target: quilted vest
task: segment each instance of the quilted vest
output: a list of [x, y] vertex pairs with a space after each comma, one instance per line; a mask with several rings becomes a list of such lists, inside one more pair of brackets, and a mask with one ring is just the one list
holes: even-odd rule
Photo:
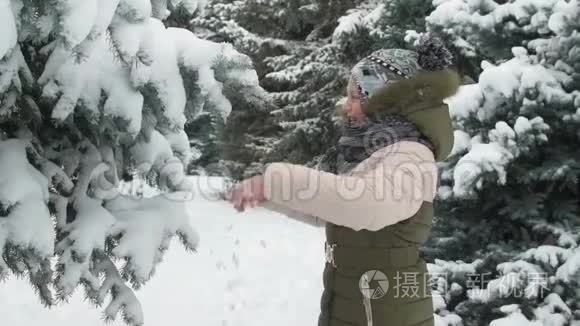
[[317, 326], [434, 326], [433, 303], [426, 264], [419, 254], [419, 246], [427, 240], [432, 226], [433, 206], [431, 202], [424, 201], [418, 212], [410, 218], [376, 231], [362, 230], [358, 231], [328, 222], [325, 227], [326, 235], [325, 249], [327, 257], [323, 275], [324, 290], [321, 299], [321, 310]]

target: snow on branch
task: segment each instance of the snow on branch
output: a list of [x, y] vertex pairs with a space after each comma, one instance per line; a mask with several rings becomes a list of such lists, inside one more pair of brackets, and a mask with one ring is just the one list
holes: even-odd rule
[[[105, 319], [113, 319], [121, 311], [126, 324], [143, 325], [144, 316], [134, 292], [152, 277], [172, 239], [177, 236], [188, 250], [195, 251], [199, 244], [199, 236], [189, 223], [189, 195], [193, 188], [192, 180], [185, 173], [193, 155], [184, 125], [209, 108], [220, 112], [225, 120], [232, 108], [229, 97], [243, 98], [246, 94], [231, 94], [237, 90], [247, 90], [250, 97], [263, 93], [251, 60], [228, 44], [203, 41], [188, 30], [177, 28], [166, 28], [161, 20], [173, 12], [190, 15], [203, 11], [206, 0], [92, 0], [80, 1], [0, 0], [0, 169], [0, 280], [12, 273], [27, 276], [44, 304], [53, 305], [59, 300], [66, 301], [80, 284], [85, 287], [88, 297], [100, 305], [108, 294], [112, 299], [105, 311]], [[161, 191], [152, 198], [136, 198], [121, 193], [120, 181], [130, 181], [132, 176], [144, 176]], [[50, 261], [57, 262], [54, 271]]]

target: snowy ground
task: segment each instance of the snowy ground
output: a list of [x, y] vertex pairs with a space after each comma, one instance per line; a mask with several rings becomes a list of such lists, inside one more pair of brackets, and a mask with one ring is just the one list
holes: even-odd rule
[[[143, 306], [147, 326], [183, 325], [218, 326], [316, 325], [322, 289], [322, 272], [324, 265], [324, 229], [302, 224], [260, 207], [240, 214], [225, 202], [209, 201], [198, 196], [191, 203], [192, 225], [198, 230], [201, 240], [198, 253], [187, 254], [177, 241], [171, 247], [153, 279], [137, 294]], [[73, 325], [94, 326], [107, 325], [100, 317], [100, 310], [84, 300], [80, 288], [69, 303], [48, 310], [43, 307], [25, 280], [18, 280], [13, 277], [0, 285], [0, 313], [2, 326], [69, 326]], [[124, 325], [119, 317], [112, 325]]]

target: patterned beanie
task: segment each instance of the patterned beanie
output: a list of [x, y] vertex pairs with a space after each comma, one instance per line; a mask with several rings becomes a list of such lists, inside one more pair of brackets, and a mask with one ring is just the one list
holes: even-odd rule
[[453, 57], [449, 50], [445, 47], [441, 39], [430, 34], [426, 33], [419, 37], [415, 50], [395, 49], [381, 49], [376, 51], [359, 61], [351, 70], [350, 78], [355, 82], [360, 94], [361, 102], [363, 105], [387, 83], [396, 81], [402, 78], [411, 78], [418, 70], [427, 70], [431, 71], [442, 70], [452, 64]]

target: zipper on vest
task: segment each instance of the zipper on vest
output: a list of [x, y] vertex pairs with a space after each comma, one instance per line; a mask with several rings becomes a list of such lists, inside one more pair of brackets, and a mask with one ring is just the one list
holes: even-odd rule
[[[362, 297], [363, 303], [365, 310], [366, 318], [367, 322], [367, 326], [371, 326], [373, 325], [372, 312], [371, 297], [370, 299], [371, 292], [369, 290], [366, 290], [370, 292], [367, 293], [363, 293]], [[366, 275], [363, 275], [362, 280], [365, 289], [366, 289], [370, 289], [370, 285], [368, 279]]]
[[367, 326], [371, 326], [373, 325], [372, 314], [372, 308], [370, 300], [372, 300], [371, 299], [365, 296], [363, 296], [363, 303], [365, 307], [366, 316], [367, 320]]

